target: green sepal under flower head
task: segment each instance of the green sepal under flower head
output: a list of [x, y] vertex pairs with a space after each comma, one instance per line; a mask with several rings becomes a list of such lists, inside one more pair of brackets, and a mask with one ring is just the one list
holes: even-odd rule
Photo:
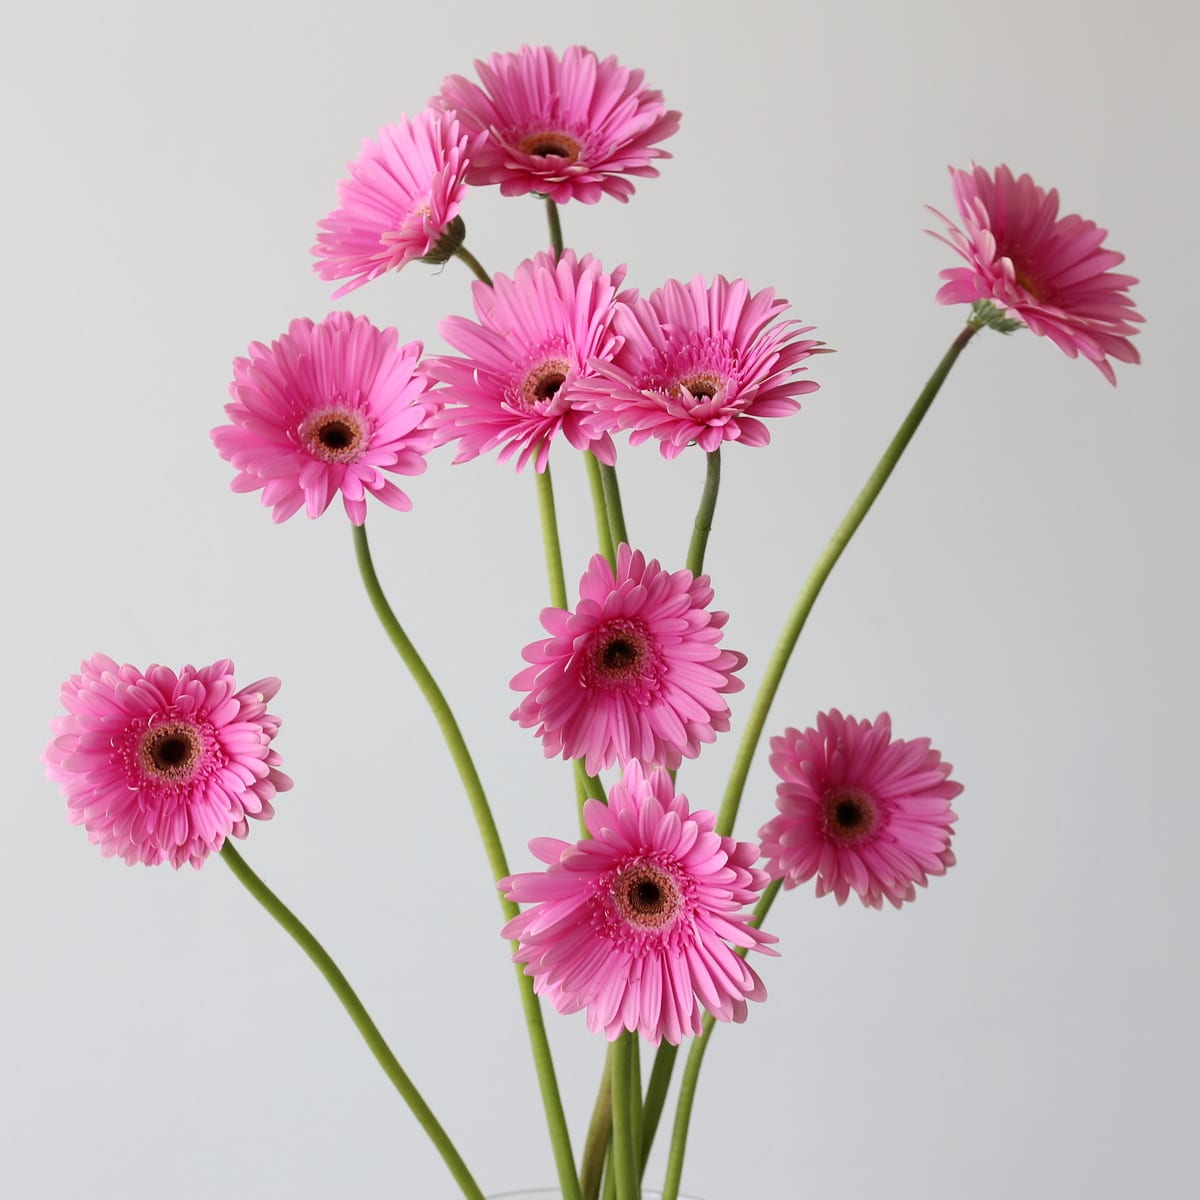
[[1003, 334], [1010, 334], [1024, 327], [1024, 323], [1018, 319], [1007, 316], [1004, 311], [998, 308], [990, 301], [975, 301], [972, 306], [972, 314], [968, 321], [969, 325], [975, 328], [989, 327]]
[[448, 225], [438, 240], [428, 253], [421, 257], [420, 261], [429, 264], [438, 265], [445, 264], [461, 247], [465, 241], [466, 227], [461, 217], [455, 217]]

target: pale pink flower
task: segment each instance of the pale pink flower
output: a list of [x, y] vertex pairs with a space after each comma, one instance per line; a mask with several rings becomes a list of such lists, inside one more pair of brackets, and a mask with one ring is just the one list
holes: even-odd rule
[[502, 463], [518, 451], [518, 471], [533, 457], [537, 472], [546, 469], [552, 439], [560, 432], [575, 449], [590, 449], [603, 461], [612, 464], [616, 453], [608, 434], [592, 434], [583, 426], [583, 412], [576, 404], [578, 382], [594, 372], [588, 360], [608, 361], [620, 341], [611, 330], [614, 299], [624, 274], [624, 266], [609, 274], [588, 254], [579, 261], [569, 248], [557, 262], [552, 254], [542, 253], [518, 266], [512, 279], [497, 274], [493, 289], [476, 282], [473, 293], [478, 322], [452, 315], [438, 325], [444, 339], [468, 357], [435, 357], [427, 360], [426, 371], [445, 385], [438, 394], [448, 406], [434, 421], [438, 444], [458, 439], [457, 463], [498, 447]]
[[655, 144], [677, 131], [681, 114], [665, 109], [660, 92], [642, 88], [643, 72], [622, 67], [613, 56], [602, 61], [587, 47], [570, 46], [560, 58], [551, 48], [524, 46], [518, 53], [495, 54], [474, 64], [484, 87], [457, 75], [447, 77], [432, 104], [455, 111], [465, 130], [487, 134], [487, 141], [472, 155], [467, 178], [471, 184], [499, 184], [503, 195], [514, 196], [535, 192], [562, 204], [571, 199], [594, 204], [605, 193], [627, 202], [635, 187], [627, 176], [655, 177], [654, 160], [671, 156]]
[[588, 1028], [613, 1040], [627, 1028], [656, 1045], [663, 1039], [677, 1045], [685, 1033], [700, 1034], [703, 1009], [722, 1021], [745, 1021], [748, 1001], [765, 999], [765, 985], [731, 945], [776, 954], [767, 947], [777, 939], [752, 927], [743, 906], [754, 902], [769, 877], [755, 867], [757, 846], [715, 834], [713, 812], [690, 812], [686, 797], [674, 794], [670, 776], [660, 767], [646, 773], [633, 761], [610, 790], [608, 804], [588, 799], [583, 814], [589, 837], [573, 844], [543, 837], [529, 843], [534, 856], [548, 865], [545, 871], [512, 875], [498, 882], [510, 900], [534, 905], [507, 923], [502, 933], [520, 944], [514, 958], [534, 980], [534, 989], [565, 1014], [586, 1008]]
[[1036, 186], [1028, 174], [1015, 178], [1003, 164], [993, 174], [974, 164], [970, 172], [950, 167], [954, 196], [962, 222], [962, 230], [937, 210], [930, 209], [947, 224], [947, 237], [934, 233], [970, 264], [940, 272], [945, 282], [935, 297], [942, 304], [988, 301], [1025, 324], [1033, 333], [1046, 336], [1073, 359], [1082, 353], [1115, 385], [1116, 378], [1108, 357], [1131, 364], [1141, 361], [1129, 338], [1142, 320], [1126, 290], [1138, 280], [1112, 271], [1125, 257], [1102, 246], [1108, 232], [1074, 214], [1059, 218], [1059, 193]]
[[313, 268], [323, 280], [351, 279], [334, 293], [335, 299], [389, 270], [428, 256], [442, 262], [463, 240], [462, 222], [455, 223], [466, 184], [464, 178], [471, 156], [478, 152], [483, 139], [462, 130], [453, 114], [427, 108], [413, 119], [403, 115], [397, 123], [380, 128], [376, 142], [364, 138], [359, 156], [349, 164], [350, 177], [338, 183], [339, 207], [320, 222]]
[[96, 653], [62, 686], [61, 701], [68, 714], [50, 721], [54, 735], [42, 756], [48, 777], [58, 783], [67, 801], [69, 821], [83, 825], [104, 856], [120, 856], [128, 863], [201, 866], [208, 853], [220, 850], [227, 836], [246, 837], [249, 818], [264, 820], [273, 816], [272, 798], [292, 787], [292, 780], [278, 768], [281, 758], [270, 746], [281, 723], [265, 709], [280, 687], [278, 678], [261, 679], [237, 691], [231, 661], [223, 660], [199, 669], [187, 665], [178, 672], [153, 664], [144, 672]]
[[817, 875], [816, 895], [834, 894], [841, 905], [853, 889], [866, 906], [881, 908], [885, 898], [896, 907], [915, 898], [915, 885], [926, 886], [928, 875], [941, 875], [956, 861], [950, 846], [955, 815], [949, 802], [963, 790], [961, 785], [948, 779], [951, 768], [925, 738], [912, 741], [892, 740], [889, 714], [881, 714], [874, 722], [845, 717], [837, 709], [818, 715], [816, 728], [800, 732], [791, 727], [771, 741], [771, 766], [779, 777], [776, 805], [780, 813], [759, 831], [768, 873], [790, 889]]
[[423, 346], [418, 341], [399, 346], [395, 329], [379, 330], [365, 318], [335, 312], [317, 325], [305, 318], [292, 321], [287, 332], [268, 347], [252, 342], [248, 357], [234, 360], [233, 401], [224, 407], [231, 423], [210, 431], [218, 452], [238, 470], [231, 487], [242, 493], [262, 489], [262, 504], [273, 508], [273, 520], [282, 522], [304, 507], [310, 519], [320, 516], [340, 490], [348, 518], [359, 526], [365, 521], [367, 493], [395, 509], [410, 510], [412, 501], [382, 473], [420, 475], [434, 440], [427, 422], [440, 406], [429, 379], [415, 369]]
[[717, 648], [728, 613], [708, 610], [714, 594], [707, 576], [694, 577], [689, 570], [669, 572], [623, 543], [618, 549], [616, 573], [602, 555], [593, 556], [580, 584], [580, 602], [574, 612], [546, 607], [540, 621], [551, 637], [525, 647], [523, 657], [531, 665], [511, 680], [513, 689], [530, 693], [511, 715], [525, 728], [535, 727], [546, 757], [584, 758], [590, 775], [615, 762], [632, 759], [674, 768], [729, 727], [729, 709], [722, 695], [740, 690], [744, 684], [733, 674], [746, 664], [744, 654]]
[[745, 280], [729, 281], [719, 276], [707, 287], [699, 275], [685, 285], [673, 279], [648, 297], [618, 306], [613, 328], [625, 339], [610, 363], [597, 365], [598, 377], [585, 383], [595, 412], [591, 422], [598, 431], [629, 430], [632, 446], [657, 437], [663, 457], [674, 458], [693, 442], [705, 451], [715, 450], [726, 440], [759, 447], [768, 443], [771, 435], [761, 419], [788, 415], [801, 407], [795, 397], [818, 389], [817, 382], [796, 378], [804, 362], [824, 344], [801, 336], [814, 328], [791, 321], [772, 323], [789, 306], [768, 288], [751, 296]]

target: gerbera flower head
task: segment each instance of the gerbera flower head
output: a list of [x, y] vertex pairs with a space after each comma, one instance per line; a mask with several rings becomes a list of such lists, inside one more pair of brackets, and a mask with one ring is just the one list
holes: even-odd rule
[[265, 710], [281, 683], [270, 677], [237, 689], [231, 661], [223, 660], [199, 669], [187, 665], [178, 672], [153, 664], [144, 672], [96, 653], [63, 686], [60, 697], [67, 714], [50, 721], [54, 735], [42, 756], [48, 777], [58, 783], [67, 801], [69, 821], [83, 825], [104, 856], [117, 855], [132, 863], [201, 866], [208, 853], [220, 850], [227, 836], [246, 837], [249, 818], [270, 819], [276, 793], [290, 789], [293, 781], [278, 768], [281, 758], [271, 747], [280, 721]]
[[667, 771], [630, 762], [610, 791], [608, 804], [587, 800], [583, 817], [590, 837], [573, 844], [550, 838], [535, 839], [529, 847], [547, 870], [510, 876], [498, 882], [510, 900], [534, 905], [506, 924], [502, 933], [520, 943], [514, 958], [559, 1012], [570, 1013], [586, 1008], [588, 1028], [613, 1040], [627, 1028], [657, 1045], [661, 1039], [677, 1045], [686, 1032], [700, 1034], [702, 1009], [723, 1021], [745, 1021], [748, 1000], [764, 1000], [766, 987], [731, 946], [774, 952], [766, 947], [777, 939], [750, 926], [743, 906], [755, 901], [769, 876], [754, 868], [758, 847], [715, 834], [715, 814], [690, 810], [685, 796], [675, 794]]
[[628, 429], [632, 446], [656, 437], [663, 457], [675, 458], [692, 442], [711, 452], [727, 440], [757, 447], [768, 443], [771, 435], [761, 419], [788, 415], [800, 407], [795, 397], [818, 389], [817, 382], [796, 378], [804, 362], [824, 344], [802, 336], [814, 327], [776, 319], [789, 305], [769, 288], [751, 295], [745, 280], [729, 281], [719, 275], [708, 287], [699, 275], [686, 285], [673, 279], [648, 297], [620, 305], [613, 326], [624, 342], [609, 364], [597, 364], [598, 378], [583, 385], [592, 394], [594, 428], [606, 431]]
[[280, 523], [304, 507], [310, 519], [320, 516], [340, 490], [348, 518], [359, 526], [365, 521], [367, 493], [395, 509], [410, 510], [410, 498], [382, 473], [416, 475], [425, 471], [425, 456], [434, 441], [427, 423], [440, 406], [429, 379], [415, 369], [423, 346], [418, 341], [399, 346], [395, 329], [379, 330], [364, 317], [335, 312], [317, 325], [305, 318], [292, 321], [287, 332], [269, 346], [252, 343], [247, 357], [233, 361], [232, 402], [224, 407], [231, 423], [210, 431], [217, 449], [239, 472], [231, 483], [234, 492], [262, 491], [262, 503], [273, 509], [273, 519]]
[[350, 279], [334, 293], [335, 299], [389, 270], [398, 269], [417, 258], [442, 263], [462, 244], [465, 228], [457, 215], [465, 188], [465, 175], [471, 156], [478, 152], [484, 137], [463, 131], [453, 114], [430, 108], [412, 118], [403, 115], [397, 123], [382, 127], [375, 142], [365, 138], [359, 155], [349, 166], [350, 177], [338, 183], [339, 207], [319, 223], [314, 269], [323, 280]]
[[689, 570], [669, 572], [623, 543], [618, 549], [616, 572], [602, 555], [594, 556], [580, 582], [580, 601], [574, 613], [556, 608], [544, 608], [540, 620], [551, 637], [528, 645], [522, 655], [530, 665], [511, 680], [512, 688], [529, 693], [511, 716], [526, 728], [535, 727], [547, 757], [583, 758], [591, 775], [621, 759], [676, 768], [684, 757], [696, 757], [701, 746], [729, 727], [729, 710], [723, 695], [743, 688], [735, 673], [747, 663], [744, 654], [717, 648], [729, 614], [708, 609], [714, 595], [707, 576], [694, 577]]
[[912, 741], [892, 740], [889, 714], [881, 714], [874, 722], [845, 717], [836, 709], [818, 716], [816, 728], [800, 732], [791, 727], [771, 741], [771, 765], [781, 781], [777, 787], [777, 815], [759, 831], [768, 873], [789, 889], [817, 875], [817, 896], [833, 893], [841, 905], [853, 889], [866, 906], [881, 908], [885, 898], [896, 907], [915, 898], [915, 885], [926, 886], [928, 875], [942, 875], [955, 861], [950, 845], [956, 815], [949, 806], [963, 786], [948, 779], [951, 768], [925, 738]]
[[499, 184], [503, 195], [517, 196], [535, 192], [562, 204], [572, 199], [595, 204], [604, 193], [626, 202], [635, 189], [629, 177], [657, 177], [654, 160], [671, 156], [656, 145], [677, 130], [681, 113], [665, 109], [660, 92], [642, 87], [643, 72], [622, 67], [613, 56], [600, 61], [587, 47], [571, 46], [560, 58], [550, 47], [524, 47], [517, 53], [496, 54], [474, 63], [483, 87], [457, 75], [447, 77], [432, 104], [456, 113], [465, 130], [489, 135], [470, 161], [467, 177], [471, 184]]
[[993, 174], [975, 164], [970, 172], [950, 167], [954, 197], [961, 219], [961, 228], [934, 209], [947, 226], [947, 236], [936, 234], [969, 264], [939, 273], [945, 282], [935, 297], [942, 304], [988, 301], [1022, 321], [1034, 334], [1046, 336], [1072, 358], [1081, 355], [1095, 364], [1111, 384], [1117, 381], [1108, 357], [1132, 364], [1141, 361], [1129, 338], [1142, 320], [1126, 290], [1138, 280], [1113, 270], [1125, 257], [1102, 246], [1108, 232], [1075, 214], [1059, 217], [1059, 193], [1038, 188], [1027, 174], [1016, 178], [1003, 164]]
[[518, 471], [533, 457], [536, 470], [545, 471], [552, 439], [559, 431], [575, 449], [590, 449], [603, 461], [612, 464], [616, 453], [608, 434], [591, 432], [584, 424], [585, 410], [577, 404], [579, 382], [595, 372], [588, 360], [609, 361], [620, 341], [611, 329], [616, 291], [624, 277], [624, 266], [609, 274], [588, 254], [579, 261], [569, 248], [558, 260], [546, 252], [522, 263], [511, 278], [497, 274], [492, 288], [476, 282], [473, 293], [478, 322], [452, 315], [438, 325], [443, 338], [468, 357], [432, 357], [426, 371], [445, 385], [438, 393], [448, 406], [434, 421], [439, 444], [458, 439], [457, 463], [498, 447], [502, 463], [518, 452]]

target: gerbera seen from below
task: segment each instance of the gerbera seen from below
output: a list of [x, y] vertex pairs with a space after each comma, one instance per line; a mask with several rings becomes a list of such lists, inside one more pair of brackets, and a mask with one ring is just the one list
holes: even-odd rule
[[438, 325], [443, 338], [467, 357], [433, 357], [426, 363], [428, 373], [445, 385], [439, 393], [447, 406], [434, 421], [438, 443], [458, 440], [457, 463], [498, 447], [502, 463], [517, 452], [518, 471], [532, 458], [538, 472], [545, 470], [553, 437], [560, 432], [575, 449], [591, 449], [602, 461], [612, 464], [616, 453], [608, 434], [588, 432], [583, 421], [586, 410], [577, 406], [577, 383], [595, 372], [588, 360], [608, 361], [619, 343], [611, 328], [616, 292], [625, 274], [622, 266], [609, 274], [588, 254], [579, 261], [569, 248], [559, 260], [544, 252], [518, 266], [511, 280], [499, 273], [492, 288], [477, 282], [472, 287], [478, 322], [452, 315]]
[[948, 778], [951, 768], [924, 737], [910, 742], [892, 739], [890, 718], [885, 712], [873, 722], [843, 716], [837, 709], [818, 715], [817, 727], [803, 732], [790, 728], [771, 741], [770, 764], [781, 780], [777, 787], [777, 815], [759, 831], [768, 874], [791, 889], [817, 875], [816, 895], [834, 894], [841, 905], [853, 890], [867, 907], [881, 908], [884, 898], [896, 907], [915, 898], [915, 885], [926, 886], [928, 875], [941, 875], [956, 861], [950, 846], [955, 815], [949, 804], [963, 789]]
[[715, 834], [715, 814], [690, 810], [685, 796], [674, 794], [669, 774], [660, 767], [646, 772], [632, 761], [609, 792], [608, 804], [588, 799], [583, 814], [589, 837], [572, 844], [552, 838], [536, 838], [529, 847], [547, 870], [510, 876], [498, 882], [510, 900], [533, 905], [507, 924], [502, 933], [520, 943], [514, 958], [534, 980], [534, 989], [564, 1014], [586, 1009], [588, 1028], [613, 1040], [624, 1030], [636, 1031], [651, 1043], [678, 1043], [686, 1033], [700, 1034], [704, 1009], [720, 1021], [745, 1021], [748, 1000], [765, 1000], [765, 986], [732, 946], [775, 953], [767, 947], [777, 939], [752, 927], [743, 906], [754, 902], [767, 881], [767, 873], [754, 868], [758, 847]]
[[350, 177], [338, 183], [339, 207], [319, 223], [318, 239], [311, 252], [319, 259], [312, 267], [323, 280], [350, 279], [333, 294], [335, 299], [387, 271], [400, 268], [417, 258], [443, 262], [463, 241], [464, 229], [457, 215], [466, 185], [464, 177], [471, 155], [477, 152], [483, 137], [463, 132], [453, 114], [428, 108], [413, 119], [403, 116], [397, 123], [381, 128], [375, 142], [365, 139], [358, 157], [349, 166]]
[[231, 422], [210, 433], [219, 452], [238, 472], [230, 486], [241, 493], [262, 490], [262, 503], [273, 509], [273, 520], [281, 523], [303, 507], [311, 519], [321, 515], [340, 491], [348, 518], [357, 526], [365, 522], [367, 494], [398, 510], [410, 510], [412, 501], [383, 472], [413, 476], [425, 471], [425, 455], [434, 445], [428, 421], [440, 406], [429, 379], [415, 369], [423, 346], [418, 342], [399, 345], [395, 329], [379, 330], [364, 318], [336, 312], [318, 324], [299, 318], [269, 347], [253, 342], [248, 357], [235, 359], [230, 403], [224, 409]]
[[222, 660], [204, 668], [184, 667], [178, 672], [156, 664], [143, 671], [96, 653], [63, 686], [60, 697], [67, 714], [51, 720], [54, 735], [42, 758], [49, 778], [58, 783], [67, 801], [69, 821], [83, 825], [104, 856], [121, 856], [127, 864], [189, 863], [198, 868], [210, 852], [219, 851], [227, 836], [246, 837], [249, 818], [264, 820], [273, 816], [272, 798], [293, 784], [279, 768], [280, 756], [270, 747], [280, 722], [265, 709], [280, 687], [279, 679], [265, 678], [237, 690], [231, 661]]
[[759, 447], [771, 439], [763, 419], [789, 415], [801, 407], [795, 397], [817, 390], [817, 382], [796, 378], [809, 356], [821, 352], [822, 342], [801, 336], [813, 330], [794, 321], [775, 321], [789, 306], [769, 288], [752, 295], [745, 281], [718, 277], [707, 287], [700, 276], [685, 284], [672, 279], [646, 299], [619, 306], [613, 326], [624, 342], [609, 364], [597, 364], [598, 377], [583, 386], [592, 393], [593, 426], [602, 431], [629, 430], [631, 446], [657, 437], [662, 455], [671, 460], [693, 443], [705, 451], [715, 450], [726, 440]]
[[529, 693], [511, 716], [526, 728], [535, 728], [547, 757], [583, 758], [591, 775], [619, 760], [678, 767], [683, 757], [694, 758], [702, 745], [729, 728], [729, 710], [723, 696], [744, 686], [734, 673], [747, 663], [744, 654], [718, 648], [728, 613], [708, 609], [714, 595], [707, 576], [694, 577], [687, 569], [671, 573], [623, 543], [618, 549], [616, 573], [602, 554], [594, 556], [580, 582], [580, 600], [575, 612], [546, 607], [540, 618], [550, 637], [527, 646], [522, 655], [530, 665], [511, 680], [513, 689]]
[[518, 196], [533, 192], [563, 204], [572, 199], [595, 204], [605, 193], [626, 202], [635, 190], [629, 177], [657, 177], [654, 160], [671, 156], [656, 144], [677, 131], [681, 114], [665, 108], [660, 92], [642, 87], [643, 72], [622, 67], [613, 56], [602, 60], [586, 47], [572, 46], [560, 57], [549, 47], [524, 47], [517, 53], [497, 53], [475, 64], [482, 87], [458, 75], [448, 76], [433, 104], [456, 113], [465, 130], [488, 135], [479, 150], [473, 153], [467, 177], [470, 184], [499, 184], [504, 196]]
[[1116, 378], [1109, 357], [1128, 363], [1141, 361], [1130, 339], [1143, 319], [1134, 309], [1128, 290], [1137, 279], [1114, 271], [1125, 256], [1102, 246], [1108, 232], [1077, 215], [1059, 216], [1059, 193], [1039, 188], [1027, 174], [1017, 177], [1003, 164], [993, 174], [975, 164], [971, 171], [949, 168], [962, 228], [934, 209], [947, 226], [947, 235], [933, 234], [957, 252], [969, 265], [941, 271], [944, 282], [936, 297], [941, 304], [989, 302], [1023, 322], [1035, 334], [1047, 337], [1072, 358], [1083, 355], [1115, 386]]

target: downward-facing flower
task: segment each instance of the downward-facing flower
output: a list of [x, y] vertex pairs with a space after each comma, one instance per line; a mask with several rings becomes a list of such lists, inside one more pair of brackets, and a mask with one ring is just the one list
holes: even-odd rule
[[1016, 178], [1004, 164], [992, 174], [977, 165], [970, 172], [950, 167], [954, 196], [963, 228], [932, 209], [947, 225], [947, 237], [935, 234], [965, 259], [969, 266], [943, 270], [937, 300], [944, 304], [988, 301], [1025, 323], [1033, 333], [1046, 336], [1072, 358], [1080, 355], [1093, 362], [1111, 383], [1117, 382], [1108, 357], [1132, 364], [1141, 361], [1129, 338], [1142, 320], [1126, 290], [1138, 280], [1113, 270], [1125, 257], [1102, 246], [1108, 232], [1074, 214], [1059, 218], [1059, 193], [1038, 188], [1027, 174]]
[[600, 61], [587, 47], [571, 46], [560, 58], [551, 48], [526, 46], [516, 53], [496, 54], [475, 63], [482, 87], [458, 75], [447, 77], [433, 104], [455, 111], [465, 129], [488, 137], [472, 156], [467, 178], [471, 184], [499, 184], [503, 195], [514, 196], [535, 192], [562, 203], [572, 199], [594, 204], [604, 193], [626, 202], [635, 189], [628, 176], [657, 177], [654, 160], [671, 156], [656, 145], [678, 129], [680, 113], [665, 109], [660, 92], [642, 88], [643, 72], [622, 67], [613, 56]]
[[449, 406], [434, 420], [438, 443], [458, 440], [457, 463], [499, 447], [501, 462], [518, 452], [518, 471], [532, 458], [539, 473], [546, 469], [551, 441], [560, 432], [575, 449], [590, 449], [605, 462], [612, 463], [616, 454], [609, 435], [592, 433], [583, 426], [584, 411], [577, 406], [578, 382], [595, 372], [588, 360], [608, 361], [619, 343], [611, 328], [615, 296], [625, 271], [620, 266], [610, 275], [588, 254], [579, 261], [569, 248], [558, 261], [547, 252], [519, 265], [512, 279], [497, 274], [493, 289], [476, 282], [473, 293], [478, 322], [452, 315], [438, 326], [443, 338], [468, 357], [435, 357], [427, 361], [428, 374], [445, 384], [438, 394]]
[[845, 717], [836, 709], [818, 716], [816, 728], [800, 732], [792, 728], [771, 741], [771, 765], [779, 777], [776, 805], [780, 813], [759, 831], [768, 872], [790, 889], [817, 875], [817, 896], [833, 892], [841, 905], [853, 889], [865, 905], [880, 909], [885, 898], [896, 907], [915, 898], [915, 885], [926, 886], [928, 875], [942, 875], [955, 860], [950, 844], [955, 816], [949, 804], [963, 787], [948, 779], [951, 768], [925, 738], [912, 741], [892, 740], [890, 717], [883, 713], [874, 722]]
[[82, 824], [105, 856], [119, 855], [128, 863], [201, 866], [208, 853], [219, 850], [227, 836], [246, 837], [249, 818], [270, 819], [275, 793], [290, 789], [293, 781], [278, 769], [281, 757], [270, 747], [280, 722], [265, 709], [280, 687], [279, 679], [264, 678], [238, 690], [229, 659], [198, 669], [188, 665], [177, 672], [154, 664], [144, 672], [97, 653], [63, 685], [60, 697], [67, 714], [50, 721], [54, 735], [43, 756], [48, 776], [61, 786], [72, 824]]
[[766, 445], [771, 435], [761, 419], [788, 415], [800, 407], [795, 397], [818, 389], [817, 382], [795, 378], [807, 360], [823, 343], [801, 337], [813, 328], [794, 321], [772, 322], [789, 307], [768, 288], [751, 296], [746, 282], [718, 277], [707, 288], [700, 276], [685, 284], [672, 280], [646, 298], [619, 307], [613, 327], [625, 340], [610, 364], [598, 364], [599, 379], [586, 383], [595, 411], [592, 423], [599, 430], [629, 429], [632, 446], [657, 437], [663, 457], [674, 458], [693, 442], [706, 451], [716, 450], [725, 440], [753, 446]]
[[313, 268], [323, 280], [351, 279], [333, 294], [336, 298], [390, 270], [422, 257], [443, 262], [462, 242], [464, 230], [457, 216], [465, 186], [464, 176], [472, 155], [477, 153], [483, 138], [463, 132], [453, 114], [430, 108], [412, 118], [403, 115], [397, 123], [381, 128], [376, 141], [364, 139], [359, 155], [349, 166], [350, 177], [338, 183], [339, 207], [319, 223], [318, 241], [311, 251], [318, 259]]
[[424, 456], [434, 443], [427, 421], [440, 406], [429, 379], [415, 370], [423, 346], [418, 341], [399, 346], [395, 329], [379, 330], [364, 318], [336, 312], [318, 324], [299, 318], [269, 347], [253, 342], [248, 357], [234, 360], [233, 401], [224, 407], [231, 423], [211, 430], [218, 452], [238, 470], [231, 487], [240, 492], [262, 491], [262, 504], [273, 508], [273, 520], [281, 523], [305, 506], [309, 518], [321, 516], [339, 490], [349, 519], [359, 526], [365, 521], [367, 493], [395, 509], [410, 510], [410, 498], [382, 473], [417, 475], [425, 470]]
[[729, 727], [729, 709], [722, 695], [742, 689], [742, 681], [733, 675], [747, 662], [743, 654], [717, 648], [729, 614], [708, 609], [714, 595], [707, 576], [694, 577], [689, 570], [669, 572], [623, 543], [618, 549], [616, 573], [602, 555], [594, 556], [580, 582], [580, 602], [574, 612], [546, 607], [540, 618], [550, 637], [527, 646], [522, 655], [531, 665], [512, 679], [512, 688], [529, 693], [512, 715], [524, 728], [535, 727], [547, 757], [583, 758], [591, 775], [619, 760], [678, 767], [683, 757], [696, 757], [701, 746]]
[[765, 951], [777, 939], [750, 926], [743, 906], [753, 902], [768, 880], [765, 872], [754, 868], [758, 847], [715, 834], [715, 814], [707, 811], [690, 812], [685, 796], [674, 794], [669, 774], [659, 767], [647, 773], [634, 761], [610, 790], [608, 804], [587, 800], [583, 816], [590, 837], [573, 844], [550, 838], [535, 839], [529, 847], [547, 870], [510, 876], [498, 882], [510, 900], [534, 905], [506, 924], [502, 934], [520, 943], [514, 958], [535, 981], [534, 988], [564, 1014], [586, 1008], [588, 1027], [612, 1040], [628, 1028], [657, 1045], [662, 1038], [677, 1045], [685, 1033], [700, 1034], [702, 1009], [723, 1021], [745, 1021], [748, 1000], [764, 1000], [766, 987], [730, 945]]

